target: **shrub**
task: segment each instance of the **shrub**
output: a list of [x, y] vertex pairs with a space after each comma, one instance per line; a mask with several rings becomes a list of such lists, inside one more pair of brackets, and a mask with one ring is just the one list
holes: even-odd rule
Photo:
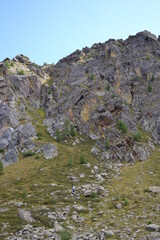
[[67, 229], [63, 229], [65, 230], [58, 231], [58, 235], [59, 235], [61, 240], [71, 240], [72, 238], [72, 233]]
[[109, 91], [110, 91], [110, 87], [109, 83], [106, 87], [106, 90]]
[[5, 62], [5, 66], [9, 69], [10, 68], [10, 64], [8, 60], [6, 61]]
[[124, 206], [128, 206], [129, 205], [128, 200], [124, 198], [122, 201], [122, 205]]
[[95, 79], [95, 75], [93, 74], [90, 75], [90, 80], [94, 80]]
[[151, 92], [152, 91], [152, 87], [150, 83], [148, 85], [148, 92]]
[[38, 141], [39, 140], [43, 139], [42, 138], [42, 133], [41, 132], [37, 132]]
[[0, 153], [4, 153], [4, 149], [0, 149]]
[[109, 150], [110, 146], [109, 140], [107, 138], [106, 140], [106, 144], [105, 144], [106, 146], [106, 150]]
[[133, 140], [139, 142], [140, 142], [142, 137], [140, 132], [137, 132], [133, 134]]
[[97, 197], [97, 193], [96, 192], [92, 192], [91, 194], [91, 198], [96, 198]]
[[14, 83], [14, 89], [18, 91], [19, 89], [19, 87], [17, 83]]
[[150, 60], [149, 55], [148, 57], [147, 55], [146, 60]]
[[80, 162], [81, 164], [85, 164], [86, 162], [85, 156], [82, 154], [80, 157]]
[[124, 121], [120, 120], [119, 120], [117, 124], [119, 130], [123, 133], [127, 133], [128, 129], [126, 123]]
[[68, 120], [65, 120], [64, 126], [62, 134], [63, 134], [63, 139], [65, 139], [70, 136], [69, 122]]
[[154, 81], [155, 80], [155, 76], [153, 75], [152, 74], [151, 81]]
[[4, 174], [3, 173], [3, 165], [1, 161], [0, 162], [0, 175]]
[[44, 61], [43, 66], [47, 66], [47, 62], [45, 62]]
[[23, 157], [27, 158], [28, 157], [36, 155], [35, 154], [35, 153], [31, 151], [26, 151], [28, 152], [24, 152], [22, 153]]
[[39, 154], [38, 156], [37, 154], [35, 157], [36, 160], [40, 158]]
[[59, 129], [57, 129], [56, 132], [56, 138], [57, 142], [60, 142], [61, 141], [61, 137]]
[[70, 134], [73, 138], [75, 135], [75, 130], [73, 125], [70, 125]]
[[22, 69], [18, 71], [18, 75], [24, 75], [24, 70]]

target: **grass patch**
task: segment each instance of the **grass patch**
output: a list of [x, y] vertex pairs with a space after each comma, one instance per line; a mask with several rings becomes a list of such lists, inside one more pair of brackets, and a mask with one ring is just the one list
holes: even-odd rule
[[35, 154], [35, 152], [29, 151], [25, 152], [22, 153], [23, 157], [27, 158], [28, 157], [36, 155]]
[[128, 132], [128, 130], [127, 126], [125, 122], [121, 120], [119, 120], [117, 124], [118, 129], [124, 134]]
[[140, 142], [142, 138], [141, 134], [138, 130], [137, 132], [133, 134], [133, 140], [137, 142]]
[[86, 164], [86, 160], [84, 155], [82, 154], [81, 153], [80, 160], [80, 164]]
[[61, 240], [71, 240], [72, 238], [72, 233], [67, 229], [65, 229], [60, 231], [59, 230], [58, 235], [59, 235]]
[[24, 75], [25, 73], [23, 69], [22, 69], [18, 71], [18, 75]]

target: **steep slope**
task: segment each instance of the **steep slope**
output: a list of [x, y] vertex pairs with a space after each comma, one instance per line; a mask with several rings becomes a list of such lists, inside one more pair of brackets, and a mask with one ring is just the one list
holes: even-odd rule
[[[23, 239], [71, 239], [71, 232], [75, 239], [144, 239], [159, 239], [159, 189], [160, 185], [159, 166], [160, 120], [160, 101], [159, 97], [160, 81], [160, 39], [145, 30], [123, 41], [112, 39], [104, 43], [95, 44], [91, 47], [76, 51], [54, 65], [39, 66], [29, 60], [27, 56], [19, 55], [12, 60], [6, 59], [0, 63], [0, 174], [2, 170], [2, 165], [7, 166], [0, 177], [0, 235], [2, 239], [18, 240]], [[76, 186], [76, 194], [72, 194], [72, 185]], [[148, 229], [156, 232], [148, 235]], [[158, 224], [153, 226], [146, 226], [151, 223]]]

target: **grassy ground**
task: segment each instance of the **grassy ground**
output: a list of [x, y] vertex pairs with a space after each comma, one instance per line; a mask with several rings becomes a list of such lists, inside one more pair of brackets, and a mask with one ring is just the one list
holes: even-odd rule
[[[78, 138], [82, 137], [85, 141], [75, 146], [71, 146], [75, 138], [69, 140], [67, 144], [57, 143], [48, 133], [42, 123], [46, 114], [41, 110], [27, 112], [33, 119], [33, 123], [40, 134], [39, 138], [34, 141], [38, 144], [43, 144], [47, 142], [52, 142], [58, 147], [58, 156], [51, 160], [45, 160], [41, 154], [37, 160], [36, 155], [26, 158], [19, 154], [19, 162], [5, 168], [4, 173], [0, 178], [0, 207], [7, 207], [10, 209], [6, 212], [0, 213], [0, 233], [5, 223], [9, 223], [3, 232], [15, 232], [27, 223], [18, 218], [18, 208], [14, 202], [23, 202], [22, 208], [29, 209], [35, 219], [34, 225], [39, 226], [43, 225], [47, 227], [53, 227], [53, 222], [48, 217], [46, 213], [55, 211], [60, 212], [65, 211], [66, 207], [71, 208], [67, 217], [66, 224], [74, 225], [78, 230], [81, 226], [85, 229], [101, 229], [104, 225], [124, 233], [129, 227], [131, 236], [137, 231], [137, 238], [146, 234], [145, 228], [145, 224], [152, 223], [160, 224], [159, 214], [158, 210], [160, 201], [160, 195], [152, 193], [148, 190], [150, 186], [160, 186], [160, 149], [156, 149], [148, 160], [143, 162], [138, 162], [133, 166], [124, 166], [120, 176], [109, 180], [105, 180], [102, 184], [109, 193], [107, 197], [103, 197], [98, 195], [87, 198], [80, 194], [78, 200], [71, 195], [73, 182], [68, 179], [68, 175], [71, 174], [78, 177], [79, 173], [84, 173], [85, 177], [79, 180], [76, 184], [77, 189], [88, 183], [97, 183], [91, 172], [95, 164], [101, 165], [102, 170], [105, 163], [100, 162], [89, 153], [95, 142], [82, 136], [78, 136]], [[78, 214], [86, 220], [82, 223], [77, 225], [72, 221], [71, 217], [74, 211], [73, 207], [75, 200], [77, 205], [82, 205], [86, 209]], [[88, 168], [84, 165], [80, 164], [80, 157], [83, 153], [87, 163], [91, 163], [91, 168]], [[121, 210], [115, 207], [119, 202], [122, 206]], [[117, 231], [115, 239], [119, 239]]]

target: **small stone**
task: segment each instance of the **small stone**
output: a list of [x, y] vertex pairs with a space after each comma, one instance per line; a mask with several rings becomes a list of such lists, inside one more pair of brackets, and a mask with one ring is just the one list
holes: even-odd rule
[[117, 210], [118, 209], [121, 209], [122, 208], [122, 204], [120, 203], [116, 205]]

